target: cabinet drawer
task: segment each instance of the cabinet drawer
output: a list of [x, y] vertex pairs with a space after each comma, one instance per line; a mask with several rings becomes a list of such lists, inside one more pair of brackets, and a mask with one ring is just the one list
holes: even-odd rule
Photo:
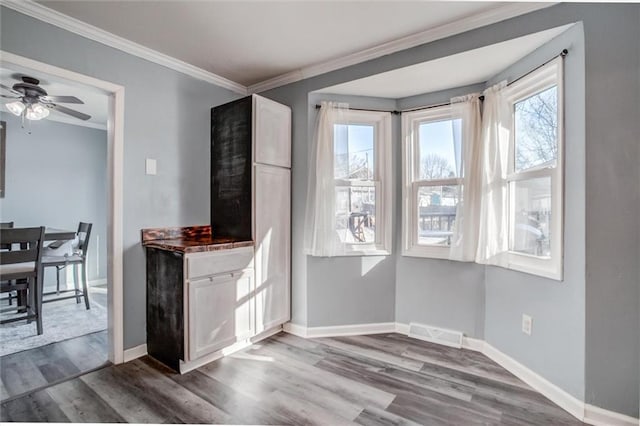
[[187, 278], [189, 279], [228, 272], [240, 270], [253, 267], [253, 247], [244, 247], [234, 249], [222, 250], [215, 252], [189, 254], [186, 258], [187, 264]]

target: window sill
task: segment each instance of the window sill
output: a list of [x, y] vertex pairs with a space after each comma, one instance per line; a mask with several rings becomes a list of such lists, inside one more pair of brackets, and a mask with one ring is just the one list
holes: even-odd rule
[[449, 255], [450, 251], [449, 247], [423, 246], [412, 246], [412, 247], [404, 249], [401, 256], [410, 257], [429, 258], [438, 259], [449, 260]]

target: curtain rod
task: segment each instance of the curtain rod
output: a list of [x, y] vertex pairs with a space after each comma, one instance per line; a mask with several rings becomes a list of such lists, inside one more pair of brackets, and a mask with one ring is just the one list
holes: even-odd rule
[[[352, 108], [350, 107], [347, 109], [359, 111], [382, 112], [387, 112], [396, 115], [398, 115], [404, 112], [410, 112], [434, 108], [450, 105], [452, 102], [444, 102], [444, 103], [402, 110], [380, 110], [361, 108]], [[559, 54], [546, 61], [540, 65], [515, 79], [507, 84], [507, 87], [511, 85], [537, 70], [546, 65], [552, 61], [559, 56], [564, 57], [569, 53], [567, 49], [563, 49]], [[484, 95], [480, 95], [479, 98], [480, 101], [484, 101], [485, 97]], [[322, 105], [316, 104], [315, 107], [316, 109], [320, 109]]]
[[564, 58], [569, 53], [567, 49], [563, 49], [559, 54], [551, 58], [533, 69], [518, 77], [512, 81], [507, 84], [507, 86], [509, 86], [536, 71], [554, 60], [558, 57], [562, 57]]

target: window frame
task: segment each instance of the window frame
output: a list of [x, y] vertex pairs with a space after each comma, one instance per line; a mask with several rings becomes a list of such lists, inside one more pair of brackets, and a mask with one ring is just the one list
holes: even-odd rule
[[[334, 195], [337, 188], [368, 187], [375, 187], [376, 195], [376, 218], [375, 243], [344, 243], [345, 251], [339, 256], [354, 256], [387, 255], [392, 254], [392, 222], [391, 215], [393, 178], [392, 171], [392, 135], [391, 112], [354, 110], [349, 109], [342, 112], [343, 120], [333, 123], [333, 125], [369, 125], [374, 127], [374, 175], [372, 179], [338, 179], [334, 178]], [[335, 161], [335, 151], [332, 159]], [[337, 216], [337, 208], [334, 212]]]
[[[506, 258], [505, 263], [508, 269], [514, 270], [561, 281], [563, 277], [564, 219], [564, 104], [563, 65], [562, 58], [559, 57], [508, 86], [505, 93], [511, 113], [511, 129], [509, 143], [509, 157], [505, 182], [508, 199], [508, 228], [509, 248], [508, 252], [503, 254]], [[557, 127], [556, 131], [557, 145], [557, 156], [555, 166], [536, 166], [520, 171], [515, 170], [516, 145], [515, 107], [517, 103], [553, 87], [557, 86]], [[514, 236], [515, 221], [512, 214], [515, 197], [512, 183], [544, 177], [549, 177], [551, 181], [551, 214], [550, 233], [553, 237], [551, 243], [551, 256], [548, 258], [512, 251]]]
[[[419, 179], [420, 161], [419, 142], [419, 128], [421, 124], [449, 120], [462, 119], [453, 115], [451, 105], [443, 105], [415, 111], [406, 112], [402, 114], [402, 166], [403, 182], [402, 195], [403, 199], [402, 206], [402, 256], [449, 259], [450, 246], [422, 245], [418, 243], [418, 237], [419, 219], [417, 197], [420, 188], [439, 186], [458, 186], [462, 189], [465, 177], [461, 176], [452, 178], [436, 179]], [[460, 152], [465, 153], [464, 146]], [[465, 160], [462, 156], [463, 164]]]

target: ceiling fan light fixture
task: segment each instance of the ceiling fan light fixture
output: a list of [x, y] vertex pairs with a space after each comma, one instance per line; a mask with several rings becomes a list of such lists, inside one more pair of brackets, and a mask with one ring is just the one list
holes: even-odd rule
[[5, 105], [9, 111], [13, 114], [17, 116], [19, 116], [22, 114], [26, 107], [24, 103], [20, 101], [16, 101], [5, 104]]
[[26, 111], [25, 117], [29, 120], [39, 120], [45, 118], [49, 115], [49, 110], [45, 107], [40, 104], [31, 104]]

